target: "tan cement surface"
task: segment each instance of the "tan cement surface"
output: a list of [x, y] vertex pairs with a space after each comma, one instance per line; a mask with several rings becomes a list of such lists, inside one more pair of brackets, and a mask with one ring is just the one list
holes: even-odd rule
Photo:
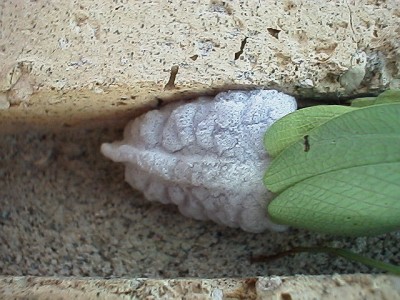
[[[119, 119], [143, 104], [150, 106], [160, 97], [180, 98], [183, 91], [199, 92], [212, 88], [225, 88], [229, 86], [253, 86], [275, 88], [304, 97], [334, 97], [363, 93], [375, 93], [379, 90], [400, 85], [399, 48], [399, 11], [398, 0], [380, 1], [369, 0], [351, 1], [304, 1], [300, 0], [270, 1], [251, 0], [245, 1], [131, 1], [50, 1], [46, 0], [28, 1], [5, 0], [0, 3], [0, 131], [16, 130], [27, 124], [55, 127], [70, 126], [79, 123], [92, 123], [99, 119]], [[163, 91], [173, 66], [180, 66], [175, 82], [176, 90]]]
[[89, 278], [72, 278], [0, 277], [0, 298], [5, 299], [211, 299], [215, 300], [226, 299], [254, 300], [259, 299], [319, 299], [323, 300], [334, 299], [400, 299], [400, 279], [397, 277], [355, 274], [355, 275], [309, 276], [281, 277], [277, 276], [269, 277], [255, 277], [239, 279], [230, 278], [218, 279], [175, 279], [165, 280], [143, 279], [113, 279], [109, 280]]

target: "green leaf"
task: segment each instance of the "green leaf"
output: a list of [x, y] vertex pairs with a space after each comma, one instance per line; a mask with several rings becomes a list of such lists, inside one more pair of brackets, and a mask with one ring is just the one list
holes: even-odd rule
[[352, 236], [359, 236], [376, 235], [394, 230], [400, 229], [400, 162], [392, 162], [346, 168], [312, 177], [298, 183], [284, 191], [273, 200], [268, 207], [268, 212], [274, 222], [324, 233]]
[[301, 140], [294, 143], [284, 150], [273, 160], [264, 177], [264, 183], [271, 192], [278, 193], [301, 181], [322, 174], [350, 167], [400, 161], [400, 103], [395, 104], [384, 104], [357, 109], [334, 118], [313, 129]]
[[371, 97], [359, 98], [352, 100], [351, 101], [351, 107], [362, 107], [379, 104], [390, 103], [399, 103], [400, 101], [400, 89], [391, 89], [383, 92], [376, 97]]
[[372, 105], [374, 105], [376, 100], [376, 97], [365, 97], [363, 98], [358, 98], [351, 101], [351, 107], [359, 108], [360, 107], [364, 107]]
[[330, 105], [322, 105], [320, 106], [315, 106], [302, 109], [288, 115], [280, 119], [271, 126], [264, 136], [264, 144], [267, 151], [271, 157], [275, 157], [286, 148], [304, 136], [308, 134], [308, 132], [333, 118], [350, 111], [356, 109], [354, 108], [346, 106]]
[[396, 103], [400, 102], [400, 89], [390, 89], [392, 90], [387, 90], [380, 94], [378, 96], [376, 99], [375, 104], [394, 103]]

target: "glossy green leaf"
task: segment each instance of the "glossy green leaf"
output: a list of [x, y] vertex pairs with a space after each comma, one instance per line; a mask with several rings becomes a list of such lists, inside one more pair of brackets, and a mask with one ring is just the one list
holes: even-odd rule
[[271, 157], [275, 157], [286, 148], [304, 136], [308, 134], [308, 132], [333, 118], [350, 111], [356, 109], [354, 108], [346, 106], [330, 105], [321, 105], [319, 106], [314, 106], [302, 109], [297, 111], [282, 118], [273, 124], [264, 136], [264, 144], [267, 151]]
[[346, 168], [312, 177], [298, 183], [284, 191], [273, 200], [268, 207], [268, 211], [273, 221], [280, 223], [325, 233], [353, 236], [375, 235], [395, 230], [400, 228], [400, 162], [375, 164]]
[[264, 182], [268, 189], [276, 193], [281, 192], [295, 184], [306, 179], [325, 173], [351, 167], [389, 162], [400, 162], [400, 103], [394, 104], [384, 104], [357, 109], [334, 118], [311, 130], [306, 137], [292, 144], [284, 150], [273, 160], [264, 177]]

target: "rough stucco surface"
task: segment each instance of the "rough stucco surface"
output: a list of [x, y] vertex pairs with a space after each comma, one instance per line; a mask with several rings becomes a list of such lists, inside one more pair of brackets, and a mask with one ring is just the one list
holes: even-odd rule
[[[397, 0], [383, 1], [312, 1], [290, 0], [279, 2], [253, 0], [245, 1], [148, 1], [21, 1], [10, 0], [1, 2], [0, 17], [0, 105], [3, 109], [0, 114], [3, 123], [7, 124], [19, 116], [21, 122], [34, 118], [63, 121], [72, 115], [79, 119], [83, 111], [87, 120], [99, 113], [90, 109], [92, 105], [109, 114], [137, 108], [143, 97], [176, 93], [162, 91], [173, 65], [180, 66], [175, 86], [182, 90], [192, 90], [229, 85], [253, 85], [280, 88], [287, 92], [307, 96], [325, 94], [342, 95], [374, 91], [388, 87], [399, 87], [399, 10]], [[64, 98], [75, 88], [90, 96]], [[241, 44], [247, 36], [246, 42], [240, 54]], [[119, 97], [112, 93], [117, 88]], [[52, 96], [46, 92], [53, 88]], [[111, 93], [110, 97], [104, 97], [104, 93]], [[104, 101], [95, 100], [99, 95]], [[39, 97], [31, 97], [35, 93], [39, 93]], [[120, 106], [121, 98], [126, 101]]]
[[261, 299], [319, 299], [323, 300], [336, 299], [398, 299], [400, 295], [400, 278], [380, 275], [376, 276], [358, 274], [353, 276], [345, 275], [322, 276], [270, 277], [255, 277], [243, 279], [226, 278], [222, 279], [178, 279], [164, 280], [142, 279], [114, 279], [110, 280], [94, 279], [66, 279], [23, 277], [0, 277], [0, 296], [4, 299], [26, 298], [43, 299], [73, 299], [77, 298], [82, 299], [211, 299], [215, 300], [230, 299], [252, 300]]

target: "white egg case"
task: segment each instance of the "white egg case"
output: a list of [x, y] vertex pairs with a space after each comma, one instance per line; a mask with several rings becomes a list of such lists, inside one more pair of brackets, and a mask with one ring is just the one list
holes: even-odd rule
[[128, 123], [125, 129], [123, 141], [103, 144], [101, 150], [103, 154], [114, 161], [125, 163], [125, 179], [135, 189], [142, 191], [147, 200], [176, 204], [183, 215], [200, 220], [211, 220], [217, 223], [232, 227], [239, 227], [248, 232], [261, 232], [267, 229], [283, 230], [285, 226], [275, 224], [270, 221], [267, 214], [267, 206], [273, 195], [263, 186], [263, 176], [269, 164], [269, 158], [263, 146], [263, 137], [267, 129], [276, 121], [297, 108], [295, 98], [273, 90], [254, 90], [250, 91], [231, 91], [219, 93], [215, 98], [201, 97], [193, 101], [180, 101], [171, 103], [158, 110], [152, 110]]

